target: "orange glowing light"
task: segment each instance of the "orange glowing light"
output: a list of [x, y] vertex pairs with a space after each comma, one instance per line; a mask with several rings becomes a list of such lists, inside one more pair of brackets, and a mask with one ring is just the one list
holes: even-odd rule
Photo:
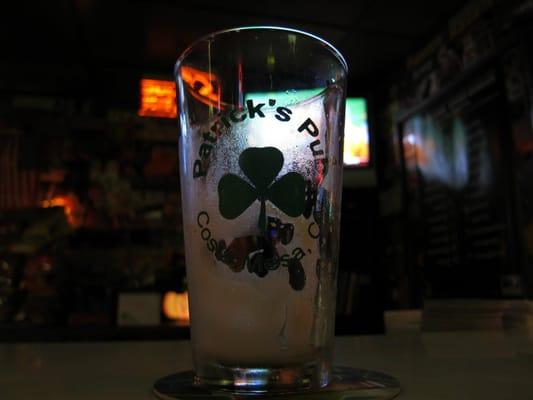
[[173, 291], [169, 291], [164, 295], [163, 300], [163, 312], [166, 317], [173, 320], [189, 321], [189, 313], [188, 294], [187, 292], [179, 293]]
[[186, 66], [182, 66], [180, 71], [182, 79], [186, 84], [192, 96], [205, 104], [217, 107], [219, 109], [223, 109], [224, 105], [221, 102], [221, 87], [218, 78], [215, 74], [210, 73]]
[[138, 116], [150, 117], [175, 118], [177, 114], [176, 97], [175, 83], [172, 81], [148, 79], [141, 79], [140, 85], [141, 97], [141, 101], [140, 108], [138, 112]]
[[62, 207], [66, 218], [70, 226], [74, 227], [78, 227], [82, 225], [83, 215], [82, 208], [76, 196], [72, 194], [62, 196], [58, 196], [41, 202], [41, 207], [45, 208], [58, 207]]
[[416, 160], [417, 165], [421, 167], [425, 167], [429, 164], [430, 154], [434, 153], [435, 143], [430, 138], [426, 139], [425, 143], [422, 143], [412, 132], [403, 137], [404, 158], [408, 159], [412, 159]]

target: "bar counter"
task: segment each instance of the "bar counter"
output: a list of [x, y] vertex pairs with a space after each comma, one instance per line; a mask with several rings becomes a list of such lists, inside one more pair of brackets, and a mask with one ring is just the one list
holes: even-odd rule
[[[402, 333], [374, 336], [344, 336], [336, 338], [335, 364], [374, 370], [393, 375], [402, 382], [402, 393], [396, 398], [402, 400], [478, 400], [485, 399], [512, 400], [533, 398], [533, 333], [508, 333], [504, 331]], [[4, 400], [37, 398], [41, 400], [73, 399], [82, 400], [129, 399], [154, 399], [150, 389], [156, 378], [192, 368], [189, 341], [151, 341], [63, 343], [0, 343], [0, 398]]]

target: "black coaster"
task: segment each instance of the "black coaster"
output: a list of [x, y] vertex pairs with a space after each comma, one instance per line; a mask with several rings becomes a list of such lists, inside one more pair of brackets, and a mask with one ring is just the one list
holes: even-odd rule
[[221, 390], [210, 390], [193, 385], [194, 371], [182, 372], [164, 377], [156, 381], [153, 386], [153, 392], [159, 398], [165, 400], [234, 400], [250, 398], [273, 399], [316, 400], [320, 399], [333, 400], [380, 400], [391, 399], [400, 393], [400, 384], [396, 379], [388, 375], [377, 372], [346, 367], [333, 367], [333, 380], [325, 389], [278, 394], [265, 394], [243, 395]]

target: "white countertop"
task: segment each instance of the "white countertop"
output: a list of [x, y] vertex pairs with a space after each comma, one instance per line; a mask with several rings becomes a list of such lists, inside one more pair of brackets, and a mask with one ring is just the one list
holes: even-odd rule
[[[504, 400], [533, 399], [533, 336], [486, 331], [488, 332], [406, 333], [375, 336], [350, 336], [336, 338], [335, 364], [379, 371], [393, 375], [402, 383], [403, 391], [396, 399], [427, 400], [463, 400], [491, 399]], [[37, 398], [41, 400], [83, 399], [92, 400], [119, 399], [152, 399], [151, 386], [157, 378], [192, 367], [189, 342], [183, 341], [165, 342], [46, 343], [0, 344], [0, 400]]]

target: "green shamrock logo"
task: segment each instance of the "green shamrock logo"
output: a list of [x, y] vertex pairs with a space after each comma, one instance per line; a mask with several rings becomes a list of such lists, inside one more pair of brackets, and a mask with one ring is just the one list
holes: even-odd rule
[[301, 216], [305, 209], [305, 190], [306, 184], [304, 178], [296, 172], [290, 172], [275, 180], [284, 164], [284, 158], [282, 152], [274, 147], [255, 148], [251, 147], [243, 151], [239, 158], [239, 165], [244, 174], [252, 184], [236, 175], [230, 173], [223, 176], [218, 183], [219, 209], [222, 216], [227, 219], [235, 219], [240, 215], [257, 200], [260, 202], [260, 211], [258, 225], [261, 232], [266, 232], [267, 222], [265, 207], [266, 201], [269, 201], [287, 215], [293, 217]]

